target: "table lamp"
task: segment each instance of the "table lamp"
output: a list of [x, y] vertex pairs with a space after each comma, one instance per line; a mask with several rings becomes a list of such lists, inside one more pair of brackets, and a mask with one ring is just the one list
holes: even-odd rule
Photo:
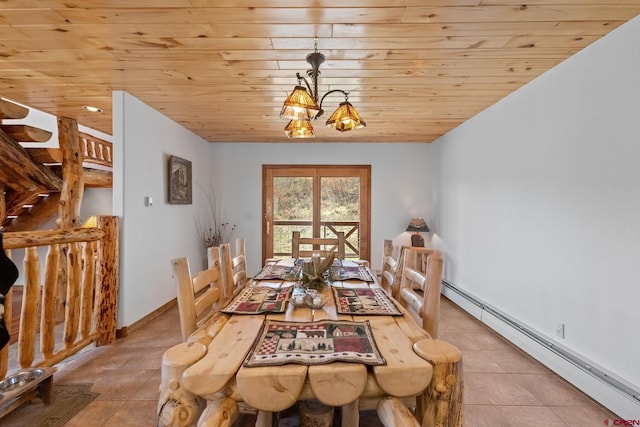
[[405, 230], [409, 232], [415, 232], [411, 236], [411, 247], [424, 247], [424, 239], [420, 233], [423, 232], [429, 232], [430, 230], [428, 226], [423, 218], [413, 218]]

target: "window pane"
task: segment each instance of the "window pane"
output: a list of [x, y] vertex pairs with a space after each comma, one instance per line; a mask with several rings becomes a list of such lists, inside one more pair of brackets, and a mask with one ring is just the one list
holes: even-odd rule
[[273, 192], [273, 198], [274, 220], [279, 221], [283, 220], [296, 221], [312, 221], [312, 205], [313, 177], [274, 177]]
[[360, 179], [357, 177], [321, 177], [321, 214], [320, 212], [322, 226], [321, 233], [321, 237], [332, 237], [336, 235], [336, 232], [343, 231], [347, 237], [346, 258], [359, 258], [359, 234], [358, 230], [360, 215]]
[[304, 235], [311, 235], [313, 217], [312, 213], [313, 205], [312, 201], [313, 187], [313, 179], [309, 177], [273, 177], [273, 209], [274, 213], [273, 246], [273, 256], [290, 256], [292, 251], [291, 242], [292, 231], [301, 230]]

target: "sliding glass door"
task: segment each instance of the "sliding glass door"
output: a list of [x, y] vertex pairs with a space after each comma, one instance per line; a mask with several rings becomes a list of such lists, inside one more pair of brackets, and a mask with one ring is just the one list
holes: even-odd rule
[[356, 166], [332, 165], [320, 166], [264, 165], [263, 171], [263, 261], [267, 258], [287, 257], [291, 255], [291, 237], [293, 231], [300, 230], [302, 236], [317, 237], [334, 237], [338, 231], [343, 231], [347, 239], [346, 259], [370, 259], [370, 165]]

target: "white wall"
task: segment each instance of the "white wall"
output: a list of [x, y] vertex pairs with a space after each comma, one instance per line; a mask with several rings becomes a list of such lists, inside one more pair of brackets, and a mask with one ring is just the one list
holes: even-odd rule
[[[440, 169], [437, 195], [439, 245], [446, 253], [445, 279], [554, 340], [640, 390], [640, 343], [637, 326], [637, 307], [640, 296], [640, 60], [637, 43], [640, 38], [640, 18], [636, 18], [433, 143], [438, 152]], [[556, 323], [565, 323], [566, 339], [555, 337]]]
[[[172, 275], [171, 259], [187, 255], [194, 270], [202, 269], [205, 256], [200, 246], [195, 227], [194, 219], [203, 202], [198, 193], [194, 192], [192, 205], [169, 205], [167, 196], [168, 162], [170, 154], [192, 161], [193, 181], [207, 182], [209, 178], [209, 160], [210, 144], [127, 93], [118, 91], [113, 93], [114, 165], [113, 206], [115, 215], [121, 217], [121, 262], [118, 316], [118, 327], [127, 326], [142, 318], [176, 297], [176, 288]], [[153, 206], [145, 207], [144, 196], [152, 196]]]
[[261, 260], [262, 164], [348, 164], [371, 165], [372, 210], [371, 215], [371, 262], [374, 269], [380, 268], [384, 239], [394, 238], [396, 244], [409, 244], [410, 234], [404, 231], [412, 216], [423, 216], [433, 230], [438, 230], [438, 224], [431, 220], [434, 210], [434, 201], [431, 196], [434, 168], [433, 150], [430, 144], [366, 144], [344, 143], [316, 144], [309, 142], [297, 143], [267, 143], [263, 144], [241, 143], [212, 144], [212, 173], [218, 187], [225, 190], [220, 194], [220, 200], [225, 207], [231, 222], [237, 225], [233, 237], [245, 237], [250, 274], [259, 271]]

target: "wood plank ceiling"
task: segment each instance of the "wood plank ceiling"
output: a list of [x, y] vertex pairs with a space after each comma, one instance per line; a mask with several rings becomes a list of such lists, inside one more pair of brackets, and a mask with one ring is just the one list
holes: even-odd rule
[[[295, 2], [287, 0], [2, 0], [0, 8], [0, 96], [61, 116], [75, 118], [82, 124], [111, 134], [111, 90], [124, 90], [211, 142], [286, 142], [283, 129], [287, 121], [278, 117], [283, 101], [296, 84], [295, 74], [309, 69], [305, 57], [316, 45], [326, 58], [319, 81], [320, 95], [333, 88], [351, 92], [349, 99], [367, 123], [367, 128], [343, 133], [324, 127], [324, 119], [314, 122], [317, 142], [430, 142], [639, 14], [640, 0], [320, 0]], [[326, 119], [343, 99], [336, 93], [325, 100]], [[89, 114], [80, 107], [91, 104], [105, 110], [100, 114]]]

